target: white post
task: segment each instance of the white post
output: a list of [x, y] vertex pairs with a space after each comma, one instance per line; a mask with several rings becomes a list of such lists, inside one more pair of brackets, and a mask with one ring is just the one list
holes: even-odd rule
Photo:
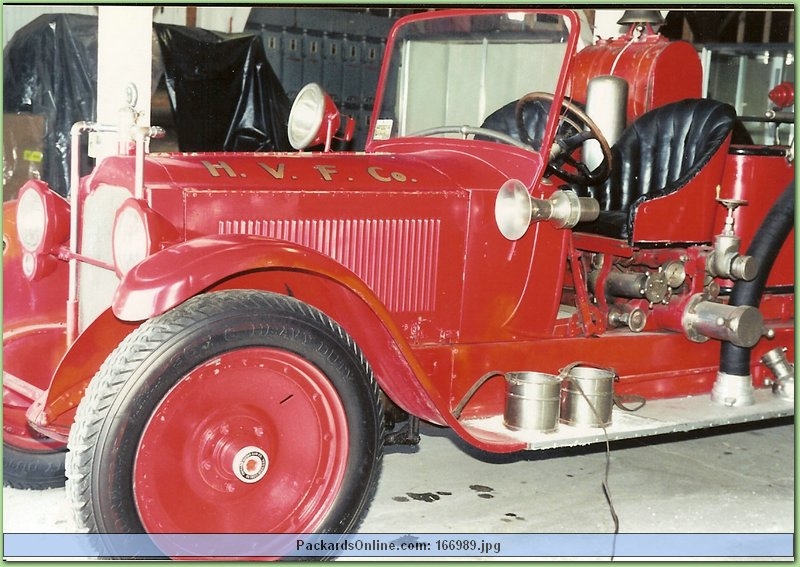
[[[98, 46], [97, 123], [119, 126], [126, 130], [132, 124], [124, 124], [131, 119], [122, 110], [128, 105], [130, 94], [135, 91], [135, 109], [139, 115], [138, 125], [150, 125], [150, 117], [152, 74], [152, 32], [153, 6], [119, 5], [101, 5], [98, 9]], [[90, 140], [90, 153], [97, 159], [118, 153], [120, 137], [116, 134], [95, 133]]]

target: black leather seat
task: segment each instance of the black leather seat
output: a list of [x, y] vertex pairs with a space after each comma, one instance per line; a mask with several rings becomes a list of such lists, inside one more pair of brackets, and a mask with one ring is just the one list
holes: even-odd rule
[[620, 239], [631, 239], [637, 209], [643, 202], [671, 194], [690, 184], [716, 154], [727, 149], [736, 120], [735, 108], [727, 104], [709, 99], [687, 99], [657, 108], [642, 115], [626, 128], [612, 148], [612, 161], [611, 174], [605, 183], [596, 187], [575, 187], [580, 196], [593, 196], [600, 202], [601, 215], [595, 222], [578, 224], [576, 231], [593, 233]]

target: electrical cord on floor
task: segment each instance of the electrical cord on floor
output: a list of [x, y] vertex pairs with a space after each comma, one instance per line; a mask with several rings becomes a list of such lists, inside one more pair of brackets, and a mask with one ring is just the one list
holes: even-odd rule
[[[615, 557], [617, 537], [619, 533], [619, 519], [614, 507], [613, 501], [609, 487], [608, 482], [610, 466], [610, 441], [605, 423], [600, 417], [595, 407], [583, 390], [580, 384], [577, 380], [570, 380], [572, 384], [576, 387], [581, 396], [588, 405], [598, 423], [600, 423], [605, 437], [606, 453], [606, 459], [604, 475], [602, 483], [603, 494], [608, 504], [614, 527], [610, 560], [613, 561]], [[583, 363], [574, 363], [561, 370], [562, 379], [573, 368]]]
[[603, 429], [606, 440], [606, 463], [603, 482], [602, 483], [603, 492], [609, 507], [610, 514], [611, 514], [614, 526], [614, 532], [612, 540], [612, 548], [610, 558], [611, 562], [614, 560], [616, 551], [616, 542], [619, 531], [619, 519], [615, 510], [608, 483], [610, 463], [610, 444], [607, 432], [604, 425]]
[[[615, 394], [613, 397], [613, 402], [615, 406], [624, 411], [629, 412], [635, 412], [645, 406], [646, 400], [643, 396], [637, 395], [619, 395]], [[633, 406], [625, 405], [630, 403], [635, 405]]]
[[[604, 496], [608, 504], [614, 527], [610, 560], [613, 561], [615, 557], [617, 537], [619, 533], [619, 519], [614, 507], [613, 501], [608, 483], [610, 464], [610, 441], [606, 427], [602, 419], [577, 380], [570, 380], [590, 408], [597, 422], [601, 424], [605, 439], [606, 451], [606, 462], [602, 487]], [[491, 378], [498, 375], [505, 375], [499, 371], [490, 371], [480, 377], [465, 394], [453, 410], [454, 417], [459, 420], [463, 409], [478, 389]], [[613, 403], [625, 411], [636, 411], [645, 405], [645, 398], [638, 396], [613, 396]], [[584, 365], [611, 371], [616, 376], [616, 372], [611, 369], [581, 362], [575, 362], [560, 370], [559, 378], [563, 381], [572, 369], [580, 365]], [[624, 405], [625, 402], [635, 402], [639, 404], [633, 408]]]

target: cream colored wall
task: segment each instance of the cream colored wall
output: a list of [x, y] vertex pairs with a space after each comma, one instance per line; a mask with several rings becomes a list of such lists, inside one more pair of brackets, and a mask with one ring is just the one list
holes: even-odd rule
[[21, 5], [13, 5], [15, 6], [3, 5], [3, 46], [5, 46], [16, 31], [20, 29], [41, 15], [46, 14], [73, 13], [97, 16], [97, 6], [80, 6], [58, 5], [49, 6]]

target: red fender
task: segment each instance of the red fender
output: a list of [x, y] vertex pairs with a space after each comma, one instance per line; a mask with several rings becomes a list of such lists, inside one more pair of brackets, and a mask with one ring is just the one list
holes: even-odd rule
[[359, 344], [374, 369], [378, 382], [390, 398], [406, 410], [426, 420], [441, 424], [446, 422], [449, 411], [446, 400], [439, 396], [389, 312], [368, 286], [355, 274], [334, 260], [311, 249], [283, 241], [248, 235], [231, 235], [200, 238], [177, 245], [149, 257], [126, 274], [117, 291], [111, 307], [118, 318], [129, 321], [138, 321], [161, 314], [197, 294], [215, 289], [243, 287], [274, 290], [286, 293], [294, 287], [294, 281], [307, 290], [309, 276], [315, 281], [315, 294], [304, 294], [301, 299], [322, 309], [315, 297], [331, 306], [330, 296], [335, 293], [336, 314], [327, 311]]
[[352, 272], [328, 257], [308, 248], [283, 241], [248, 235], [223, 235], [198, 238], [175, 245], [151, 256], [133, 268], [124, 276], [112, 302], [112, 308], [116, 316], [125, 321], [142, 321], [161, 314], [229, 277], [256, 270], [284, 269], [316, 273], [340, 282], [377, 308], [383, 307], [368, 287]]
[[123, 322], [116, 318], [110, 309], [102, 313], [88, 328], [84, 330], [69, 348], [54, 372], [46, 393], [35, 401], [28, 410], [27, 418], [31, 426], [38, 431], [55, 439], [66, 442], [74, 418], [75, 412], [89, 382], [99, 369], [102, 363], [126, 336], [138, 327], [138, 323]]
[[66, 354], [55, 374], [47, 393], [30, 408], [28, 418], [37, 430], [65, 442], [78, 404], [89, 381], [112, 349], [144, 319], [160, 314], [201, 292], [242, 287], [286, 292], [296, 286], [304, 291], [302, 299], [313, 305], [320, 302], [335, 312], [334, 318], [358, 343], [375, 371], [376, 379], [385, 393], [402, 408], [421, 419], [448, 426], [476, 447], [497, 452], [511, 452], [525, 448], [524, 444], [507, 437], [467, 430], [453, 416], [447, 403], [426, 374], [388, 311], [361, 279], [337, 262], [312, 250], [285, 242], [249, 236], [220, 236], [204, 238], [180, 244], [150, 257], [126, 275], [117, 292], [111, 309], [105, 312], [79, 337]]

